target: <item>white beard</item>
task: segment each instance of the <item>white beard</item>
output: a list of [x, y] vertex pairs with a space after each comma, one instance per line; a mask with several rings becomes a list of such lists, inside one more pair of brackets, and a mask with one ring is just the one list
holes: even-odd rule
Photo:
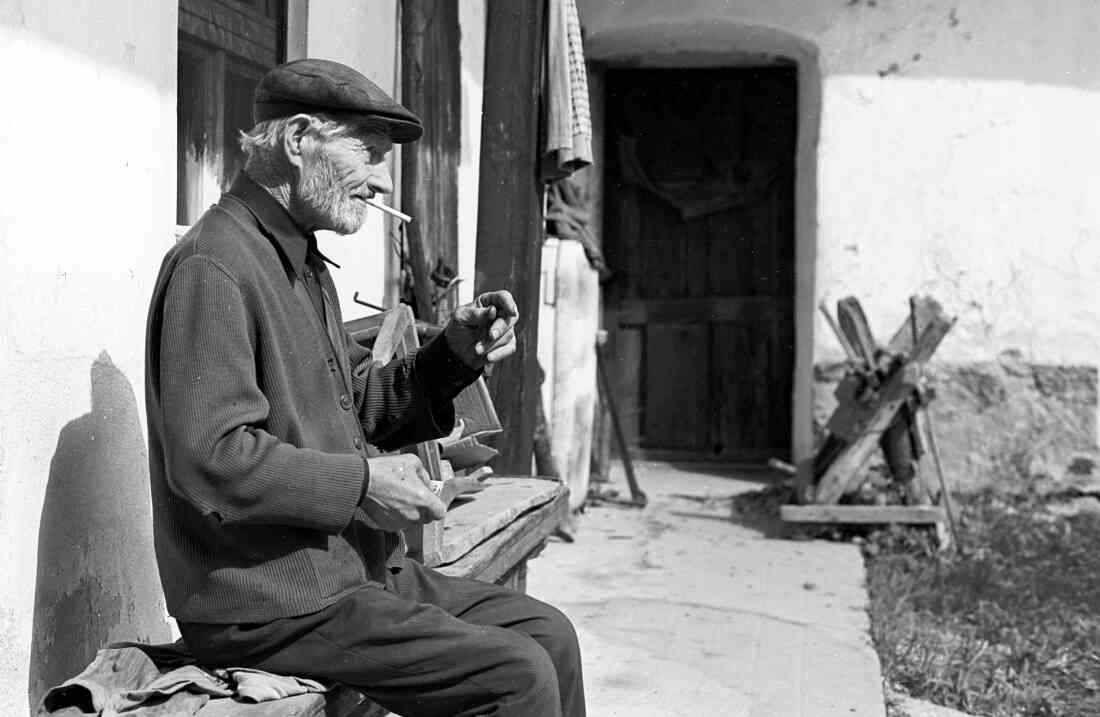
[[355, 200], [341, 188], [331, 163], [322, 148], [315, 155], [313, 161], [308, 161], [304, 164], [302, 174], [297, 187], [296, 197], [302, 216], [308, 216], [315, 228], [330, 230], [343, 235], [354, 233], [360, 229], [366, 219], [367, 205]]

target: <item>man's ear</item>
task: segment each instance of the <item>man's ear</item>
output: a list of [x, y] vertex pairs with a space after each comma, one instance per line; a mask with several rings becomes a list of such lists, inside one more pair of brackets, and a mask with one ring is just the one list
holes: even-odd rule
[[288, 119], [286, 131], [283, 136], [283, 148], [287, 161], [297, 172], [301, 171], [303, 165], [302, 154], [302, 142], [306, 139], [308, 130], [311, 125], [312, 119], [308, 114], [298, 114]]

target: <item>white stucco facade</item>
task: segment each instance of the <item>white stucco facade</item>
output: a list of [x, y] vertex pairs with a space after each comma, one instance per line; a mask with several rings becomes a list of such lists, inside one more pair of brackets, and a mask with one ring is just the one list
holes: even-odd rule
[[477, 223], [481, 136], [482, 96], [485, 56], [486, 0], [461, 0], [459, 4], [461, 76], [461, 144], [458, 168], [458, 274], [463, 280], [458, 289], [459, 303], [473, 301], [475, 259], [477, 238]]
[[798, 349], [794, 403], [794, 455], [804, 459], [811, 449], [809, 406], [811, 362], [840, 356], [840, 348], [816, 310], [817, 302], [855, 294], [861, 301], [878, 336], [887, 337], [906, 316], [907, 296], [916, 293], [935, 295], [960, 320], [937, 354], [945, 362], [990, 359], [1006, 349], [1018, 349], [1027, 361], [1097, 365], [1100, 359], [1100, 190], [1094, 160], [1100, 152], [1100, 16], [1089, 0], [1067, 0], [1056, 8], [1039, 0], [949, 0], [810, 3], [799, 0], [686, 0], [674, 4], [651, 0], [579, 0], [589, 59], [635, 65], [695, 66], [761, 62], [764, 56], [793, 58], [800, 68], [796, 293]]
[[[152, 557], [144, 434], [143, 357], [146, 306], [161, 257], [172, 244], [175, 204], [176, 3], [5, 0], [0, 3], [0, 66], [4, 67], [5, 109], [0, 118], [0, 149], [7, 168], [0, 178], [0, 249], [6, 269], [0, 283], [0, 558], [6, 569], [0, 587], [0, 715], [26, 714], [44, 666], [31, 663], [36, 650], [64, 650], [81, 629], [99, 639], [142, 636], [162, 639], [169, 636]], [[125, 630], [108, 629], [121, 615], [128, 619]]]
[[[361, 72], [395, 98], [400, 94], [398, 45], [399, 7], [396, 0], [327, 0], [309, 3], [306, 41], [307, 55], [341, 62]], [[371, 210], [364, 226], [353, 235], [340, 236], [327, 232], [318, 232], [321, 250], [341, 267], [333, 272], [345, 320], [377, 312], [352, 301], [358, 290], [360, 299], [378, 306], [385, 305], [388, 281], [396, 281], [393, 270], [386, 272], [392, 248], [391, 236], [397, 229], [396, 223], [382, 212]], [[396, 173], [400, 166], [399, 150], [390, 155], [390, 164], [394, 175], [395, 193], [400, 184]], [[397, 193], [383, 201], [400, 204]]]
[[[0, 119], [0, 148], [10, 169], [0, 177], [0, 247], [7, 269], [0, 281], [0, 556], [7, 570], [0, 592], [0, 715], [26, 714], [44, 687], [83, 668], [85, 650], [118, 639], [168, 640], [174, 634], [164, 609], [152, 548], [144, 402], [144, 343], [146, 308], [161, 259], [173, 242], [176, 205], [176, 50], [178, 4], [170, 1], [0, 0], [0, 61], [4, 68], [6, 111]], [[399, 6], [396, 0], [292, 0], [291, 56], [325, 57], [351, 65], [399, 97]], [[373, 312], [352, 302], [356, 290], [364, 300], [381, 305], [392, 293], [391, 221], [374, 211], [364, 229], [350, 237], [321, 236], [324, 252], [341, 265], [335, 276], [346, 318]], [[484, 1], [462, 3], [464, 143], [460, 173], [460, 237], [463, 271], [472, 276], [484, 34]], [[390, 165], [397, 174], [401, 158], [395, 153]]]

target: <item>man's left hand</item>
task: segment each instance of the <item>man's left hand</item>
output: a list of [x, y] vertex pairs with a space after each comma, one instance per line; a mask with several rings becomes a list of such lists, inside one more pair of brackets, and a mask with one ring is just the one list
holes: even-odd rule
[[470, 368], [479, 370], [513, 354], [517, 350], [514, 328], [518, 320], [518, 310], [510, 291], [500, 290], [481, 294], [474, 303], [458, 307], [444, 330], [446, 341], [451, 350]]

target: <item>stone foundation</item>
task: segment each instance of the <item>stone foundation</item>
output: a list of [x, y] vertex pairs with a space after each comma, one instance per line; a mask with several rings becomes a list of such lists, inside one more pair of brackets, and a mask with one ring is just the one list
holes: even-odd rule
[[[1009, 490], [1022, 490], [1040, 483], [1063, 480], [1078, 455], [1097, 451], [1097, 366], [1030, 364], [1022, 360], [1018, 352], [1009, 350], [989, 362], [957, 363], [934, 363], [929, 366], [929, 381], [937, 396], [930, 406], [946, 476], [953, 490], [972, 491], [996, 485]], [[836, 404], [833, 392], [844, 371], [844, 364], [822, 362], [814, 367], [814, 426], [818, 436]]]

